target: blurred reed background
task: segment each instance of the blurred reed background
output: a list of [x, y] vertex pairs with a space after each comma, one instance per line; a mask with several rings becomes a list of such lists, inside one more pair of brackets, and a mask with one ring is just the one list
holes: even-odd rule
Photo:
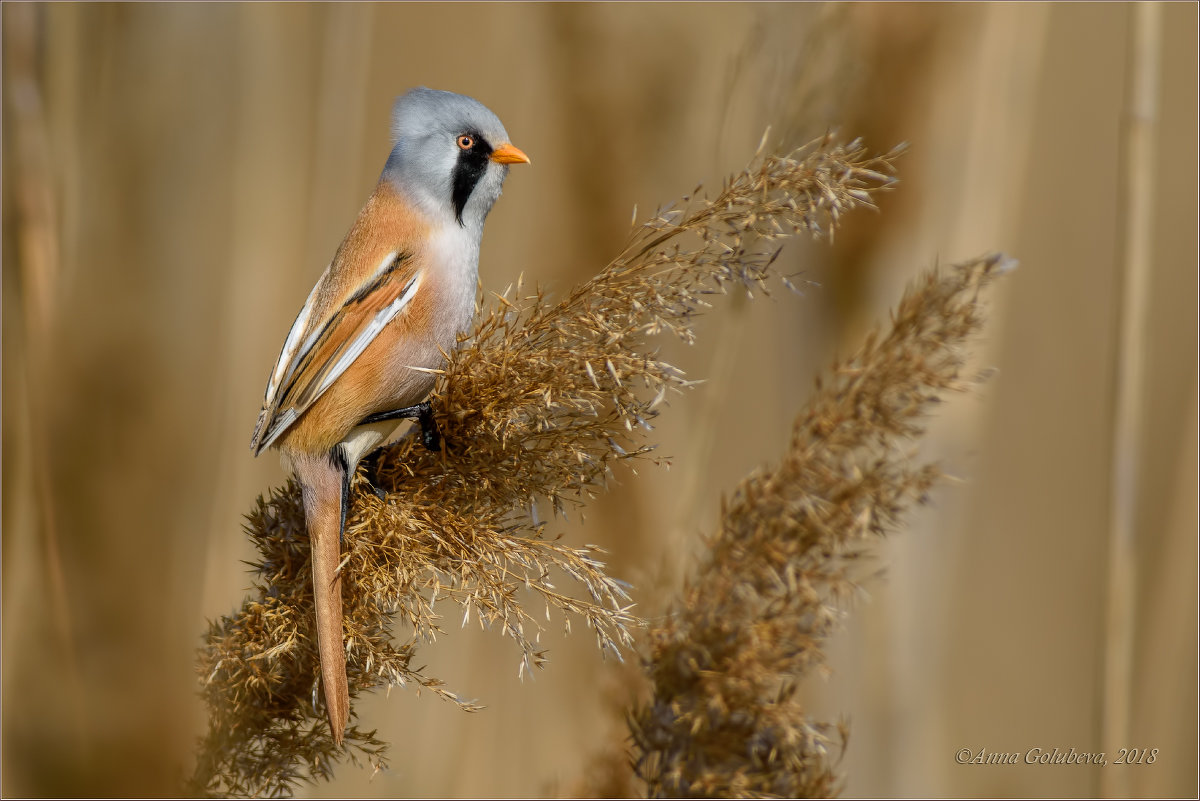
[[[957, 477], [879, 557], [887, 576], [869, 585], [830, 652], [832, 677], [805, 685], [814, 713], [851, 723], [846, 795], [1195, 795], [1197, 791], [1196, 6], [813, 4], [3, 4], [3, 788], [4, 795], [173, 795], [191, 770], [192, 745], [204, 726], [193, 667], [205, 620], [235, 608], [248, 584], [241, 516], [283, 474], [273, 456], [252, 460], [247, 445], [269, 368], [297, 310], [372, 187], [387, 154], [390, 102], [415, 84], [472, 94], [494, 110], [535, 166], [514, 171], [486, 229], [480, 273], [484, 289], [499, 290], [522, 274], [560, 294], [601, 267], [623, 244], [635, 203], [641, 215], [745, 165], [768, 124], [773, 142], [792, 146], [835, 127], [881, 151], [908, 140], [897, 189], [876, 213], [850, 217], [832, 245], [793, 242], [782, 256], [801, 279], [802, 296], [718, 298], [694, 348], [663, 341], [667, 357], [707, 383], [671, 404], [656, 433], [672, 469], [620, 473], [612, 492], [556, 528], [571, 540], [609, 547], [615, 574], [634, 583], [644, 616], [661, 612], [727, 492], [750, 468], [776, 458], [816, 373], [837, 353], [847, 354], [919, 269], [1001, 248], [1023, 264], [999, 292], [978, 364], [1001, 369], [981, 391], [944, 406], [923, 449]], [[474, 716], [404, 689], [360, 703], [358, 713], [392, 745], [392, 770], [377, 776], [347, 768], [314, 795], [507, 796], [578, 793], [594, 759], [621, 736], [626, 683], [585, 634], [548, 637], [551, 663], [532, 680], [517, 681], [518, 650], [496, 633], [454, 628], [418, 658], [455, 690], [488, 706]], [[958, 766], [956, 750], [1023, 751], [1034, 748], [1086, 751], [1159, 748], [1153, 766]]]

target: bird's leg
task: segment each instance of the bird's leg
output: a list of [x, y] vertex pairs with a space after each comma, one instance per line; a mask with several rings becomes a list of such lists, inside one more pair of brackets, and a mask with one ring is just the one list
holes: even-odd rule
[[421, 429], [421, 440], [426, 449], [439, 452], [441, 444], [441, 436], [432, 412], [432, 406], [427, 400], [418, 404], [395, 410], [374, 414], [365, 418], [359, 425], [399, 419], [416, 419]]
[[339, 549], [344, 546], [344, 537], [346, 521], [348, 514], [349, 506], [350, 486], [353, 475], [353, 470], [349, 468], [345, 455], [340, 447], [335, 449], [333, 461], [341, 468], [341, 487], [339, 533]]

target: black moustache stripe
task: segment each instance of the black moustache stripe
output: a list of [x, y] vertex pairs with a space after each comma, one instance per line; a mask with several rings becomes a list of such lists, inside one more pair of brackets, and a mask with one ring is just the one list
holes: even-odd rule
[[468, 200], [486, 171], [492, 150], [491, 146], [481, 136], [471, 133], [475, 143], [469, 150], [460, 150], [457, 161], [452, 172], [452, 201], [455, 211], [456, 218], [460, 225], [463, 225], [462, 214]]

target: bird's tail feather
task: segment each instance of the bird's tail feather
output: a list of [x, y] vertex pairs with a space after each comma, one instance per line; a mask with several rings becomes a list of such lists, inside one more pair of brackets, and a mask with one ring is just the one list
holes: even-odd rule
[[334, 743], [341, 744], [349, 716], [349, 699], [343, 638], [341, 578], [339, 572], [343, 496], [347, 469], [341, 460], [307, 456], [293, 459], [297, 477], [302, 485], [307, 524], [310, 536], [317, 638], [325, 700]]

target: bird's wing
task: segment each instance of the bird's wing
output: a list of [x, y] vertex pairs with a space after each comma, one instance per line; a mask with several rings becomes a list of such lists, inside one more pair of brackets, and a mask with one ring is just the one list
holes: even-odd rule
[[421, 283], [422, 275], [408, 252], [393, 252], [380, 265], [378, 269], [350, 292], [343, 302], [322, 320], [313, 320], [320, 288], [330, 271], [318, 283], [294, 323], [269, 381], [263, 407], [255, 428], [250, 448], [256, 455], [276, 441], [345, 371], [385, 327], [397, 317], [414, 298]]

